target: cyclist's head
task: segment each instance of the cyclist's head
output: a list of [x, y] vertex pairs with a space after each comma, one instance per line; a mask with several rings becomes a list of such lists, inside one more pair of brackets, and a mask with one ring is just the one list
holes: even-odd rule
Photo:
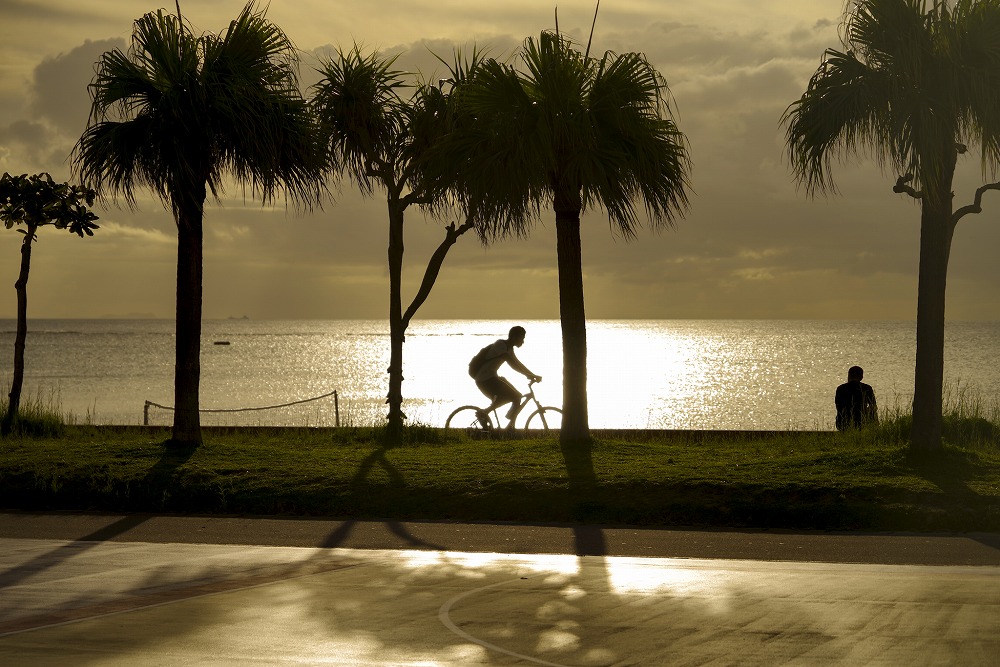
[[523, 343], [526, 333], [525, 329], [520, 326], [515, 326], [510, 329], [508, 339], [517, 345]]

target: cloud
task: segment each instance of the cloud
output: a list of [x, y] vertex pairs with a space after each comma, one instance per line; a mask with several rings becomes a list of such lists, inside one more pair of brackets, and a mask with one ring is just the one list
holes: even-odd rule
[[14, 122], [4, 128], [0, 128], [0, 145], [4, 145], [19, 144], [25, 146], [38, 146], [43, 144], [48, 138], [49, 132], [45, 125], [25, 119], [21, 119]]
[[[890, 192], [894, 179], [863, 159], [834, 167], [841, 195], [812, 199], [796, 188], [784, 152], [781, 112], [801, 95], [825, 48], [838, 46], [839, 4], [827, 0], [667, 3], [658, 0], [623, 0], [602, 5], [595, 35], [594, 51], [642, 51], [669, 82], [694, 161], [692, 207], [673, 229], [654, 234], [643, 225], [634, 243], [613, 237], [600, 209], [583, 216], [583, 249], [588, 315], [595, 317], [912, 317], [915, 308], [920, 209]], [[207, 206], [205, 221], [205, 302], [207, 317], [248, 314], [254, 317], [384, 317], [387, 310], [387, 212], [382, 192], [367, 201], [346, 181], [333, 201], [309, 215], [232, 196]], [[66, 158], [90, 111], [86, 87], [101, 52], [126, 46], [133, 20], [154, 7], [134, 0], [94, 0], [85, 7], [63, 0], [42, 4], [20, 0], [2, 0], [10, 39], [0, 46], [0, 168], [18, 173], [49, 170], [60, 180], [68, 179]], [[325, 0], [273, 3], [267, 14], [303, 49], [301, 84], [305, 89], [319, 78], [312, 68], [337, 45], [349, 49], [354, 43], [398, 55], [396, 67], [434, 81], [458, 45], [467, 55], [474, 44], [503, 59], [527, 38], [553, 26], [553, 7], [526, 0], [485, 5], [461, 0], [388, 0], [378, 4], [354, 2], [344, 11], [332, 11]], [[140, 211], [102, 210], [98, 235], [83, 242], [69, 235], [46, 235], [33, 282], [33, 312], [40, 315], [99, 315], [110, 311], [172, 314], [177, 233], [171, 215], [151, 193], [140, 191]], [[554, 317], [558, 315], [554, 214], [546, 209], [528, 239], [506, 240], [484, 248], [471, 233], [453, 246], [422, 317]], [[1000, 203], [987, 196], [984, 213], [962, 221], [956, 234], [949, 277], [949, 317], [1000, 317], [1000, 276], [993, 256], [1000, 245], [1000, 225], [994, 224]], [[403, 294], [412, 295], [442, 234], [441, 222], [426, 219], [416, 207], [406, 214]], [[222, 30], [243, 4], [219, 1], [181, 4], [197, 30]], [[594, 8], [590, 0], [560, 2], [560, 29], [585, 44]], [[964, 203], [980, 180], [977, 172], [956, 183], [956, 203]], [[13, 312], [13, 290], [0, 290], [0, 314]], [[0, 232], [5, 257], [15, 257], [17, 240]]]
[[16, 121], [5, 127], [0, 127], [0, 170], [12, 173], [36, 173], [44, 171], [49, 172], [58, 180], [67, 180], [59, 176], [61, 171], [68, 176], [69, 169], [65, 165], [68, 148], [64, 149], [67, 145], [47, 123], [22, 119]]
[[[61, 180], [68, 180], [70, 171], [69, 156], [74, 144], [85, 128], [90, 106], [87, 87], [94, 75], [94, 63], [104, 51], [114, 48], [124, 48], [124, 41], [119, 39], [89, 41], [57, 56], [46, 58], [34, 67], [25, 94], [28, 103], [20, 118], [0, 129], [0, 165], [4, 170], [19, 173], [32, 173], [48, 171]], [[15, 115], [9, 107], [5, 115]]]
[[105, 242], [109, 240], [122, 241], [129, 243], [138, 243], [146, 246], [151, 245], [167, 246], [172, 247], [176, 246], [176, 240], [174, 236], [169, 235], [158, 229], [152, 229], [114, 222], [107, 222], [102, 219], [98, 221], [101, 229], [95, 233], [95, 238]]
[[103, 53], [115, 49], [125, 49], [125, 42], [121, 39], [106, 39], [97, 41], [88, 40], [67, 52], [46, 59], [36, 66], [33, 73], [30, 108], [32, 113], [46, 119], [66, 135], [77, 138], [85, 128], [90, 109], [88, 86], [94, 77], [96, 63]]

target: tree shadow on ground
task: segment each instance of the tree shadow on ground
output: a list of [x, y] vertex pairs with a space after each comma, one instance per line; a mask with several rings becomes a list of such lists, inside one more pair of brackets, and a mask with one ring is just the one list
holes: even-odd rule
[[[360, 464], [350, 483], [352, 493], [359, 495], [375, 492], [377, 487], [371, 485], [369, 479], [376, 468], [380, 469], [388, 478], [390, 487], [397, 490], [405, 488], [405, 481], [401, 473], [387, 458], [387, 453], [396, 445], [383, 445], [369, 454]], [[383, 522], [392, 534], [396, 535], [413, 548], [443, 550], [442, 547], [421, 540], [408, 531], [402, 521], [388, 520]], [[322, 542], [321, 548], [335, 548], [344, 544], [350, 535], [356, 524], [356, 520], [350, 519], [345, 521]]]
[[[48, 569], [59, 565], [87, 551], [100, 543], [111, 540], [131, 530], [145, 522], [149, 517], [140, 515], [124, 516], [115, 522], [60, 546], [27, 562], [0, 573], [0, 588], [18, 584]], [[165, 445], [159, 459], [138, 483], [138, 487], [151, 497], [163, 496], [173, 479], [177, 469], [186, 463], [196, 451], [195, 447], [179, 448]]]
[[975, 450], [968, 450], [946, 445], [941, 451], [932, 453], [908, 453], [908, 462], [916, 475], [935, 485], [939, 491], [912, 492], [914, 502], [937, 509], [949, 517], [945, 525], [939, 526], [933, 525], [934, 512], [928, 514], [926, 521], [930, 522], [924, 529], [947, 529], [952, 532], [981, 529], [980, 515], [996, 503], [996, 497], [977, 490], [974, 485], [983, 469], [983, 463], [975, 460], [980, 456]]

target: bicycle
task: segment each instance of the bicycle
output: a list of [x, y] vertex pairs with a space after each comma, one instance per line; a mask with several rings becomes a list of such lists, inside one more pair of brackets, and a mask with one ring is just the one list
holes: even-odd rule
[[[458, 408], [449, 415], [445, 425], [446, 429], [459, 429], [474, 432], [491, 432], [499, 427], [500, 421], [495, 408], [492, 412], [492, 417], [481, 406], [467, 405]], [[551, 406], [543, 406], [535, 395], [533, 386], [536, 381], [531, 379], [528, 384], [528, 392], [522, 395], [521, 399], [527, 399], [519, 413], [518, 417], [530, 408], [527, 402], [534, 402], [535, 408], [528, 416], [521, 430], [527, 431], [539, 429], [544, 431], [557, 430], [561, 429], [562, 409]]]

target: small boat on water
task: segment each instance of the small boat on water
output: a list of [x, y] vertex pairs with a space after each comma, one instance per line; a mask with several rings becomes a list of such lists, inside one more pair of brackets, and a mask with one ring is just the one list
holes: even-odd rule
[[227, 346], [231, 344], [230, 341], [225, 340], [221, 340], [219, 341], [214, 341], [213, 345]]

